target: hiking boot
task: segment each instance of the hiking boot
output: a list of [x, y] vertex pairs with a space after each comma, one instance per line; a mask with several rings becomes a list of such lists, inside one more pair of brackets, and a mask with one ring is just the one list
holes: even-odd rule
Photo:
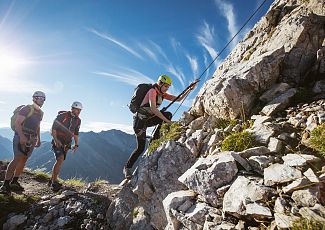
[[131, 168], [124, 167], [123, 172], [124, 175], [126, 179], [130, 179], [132, 176], [132, 172]]
[[47, 184], [48, 187], [51, 187], [52, 185], [52, 180], [49, 180]]
[[0, 189], [0, 194], [10, 195], [11, 194], [11, 190], [9, 185], [5, 185], [5, 184], [1, 186]]
[[18, 181], [14, 181], [10, 182], [10, 188], [14, 191], [24, 191], [24, 187], [22, 187]]
[[60, 190], [62, 188], [62, 184], [56, 181], [55, 181], [51, 183], [51, 187], [52, 191], [56, 192]]

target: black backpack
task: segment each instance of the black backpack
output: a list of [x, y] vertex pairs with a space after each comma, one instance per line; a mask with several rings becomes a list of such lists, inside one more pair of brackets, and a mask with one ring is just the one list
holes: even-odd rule
[[135, 88], [134, 93], [132, 97], [129, 105], [128, 106], [130, 110], [132, 113], [136, 113], [140, 107], [143, 100], [145, 96], [150, 89], [154, 87], [155, 86], [151, 84], [147, 84], [143, 83], [145, 84], [140, 84]]

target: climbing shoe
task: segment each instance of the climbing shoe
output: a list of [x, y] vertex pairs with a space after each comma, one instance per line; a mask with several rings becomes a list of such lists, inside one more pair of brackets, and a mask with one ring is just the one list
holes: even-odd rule
[[51, 183], [51, 187], [52, 191], [56, 192], [60, 190], [62, 188], [62, 184], [56, 181], [55, 181]]
[[24, 187], [20, 185], [21, 184], [17, 181], [13, 181], [11, 182], [10, 183], [10, 188], [14, 191], [24, 191]]

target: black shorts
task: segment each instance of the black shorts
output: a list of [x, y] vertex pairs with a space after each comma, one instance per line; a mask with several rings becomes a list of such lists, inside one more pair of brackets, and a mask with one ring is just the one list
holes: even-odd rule
[[61, 156], [63, 155], [64, 156], [64, 160], [66, 159], [66, 155], [69, 149], [71, 149], [71, 143], [68, 144], [63, 144], [63, 143], [65, 142], [61, 142], [61, 143], [64, 145], [59, 148], [57, 148], [54, 142], [54, 140], [52, 140], [52, 151], [53, 151], [56, 158], [57, 159]]

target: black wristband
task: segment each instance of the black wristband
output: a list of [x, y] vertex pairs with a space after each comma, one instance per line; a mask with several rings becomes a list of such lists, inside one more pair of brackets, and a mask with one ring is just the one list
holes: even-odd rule
[[76, 147], [79, 147], [78, 143], [77, 145], [73, 145]]

